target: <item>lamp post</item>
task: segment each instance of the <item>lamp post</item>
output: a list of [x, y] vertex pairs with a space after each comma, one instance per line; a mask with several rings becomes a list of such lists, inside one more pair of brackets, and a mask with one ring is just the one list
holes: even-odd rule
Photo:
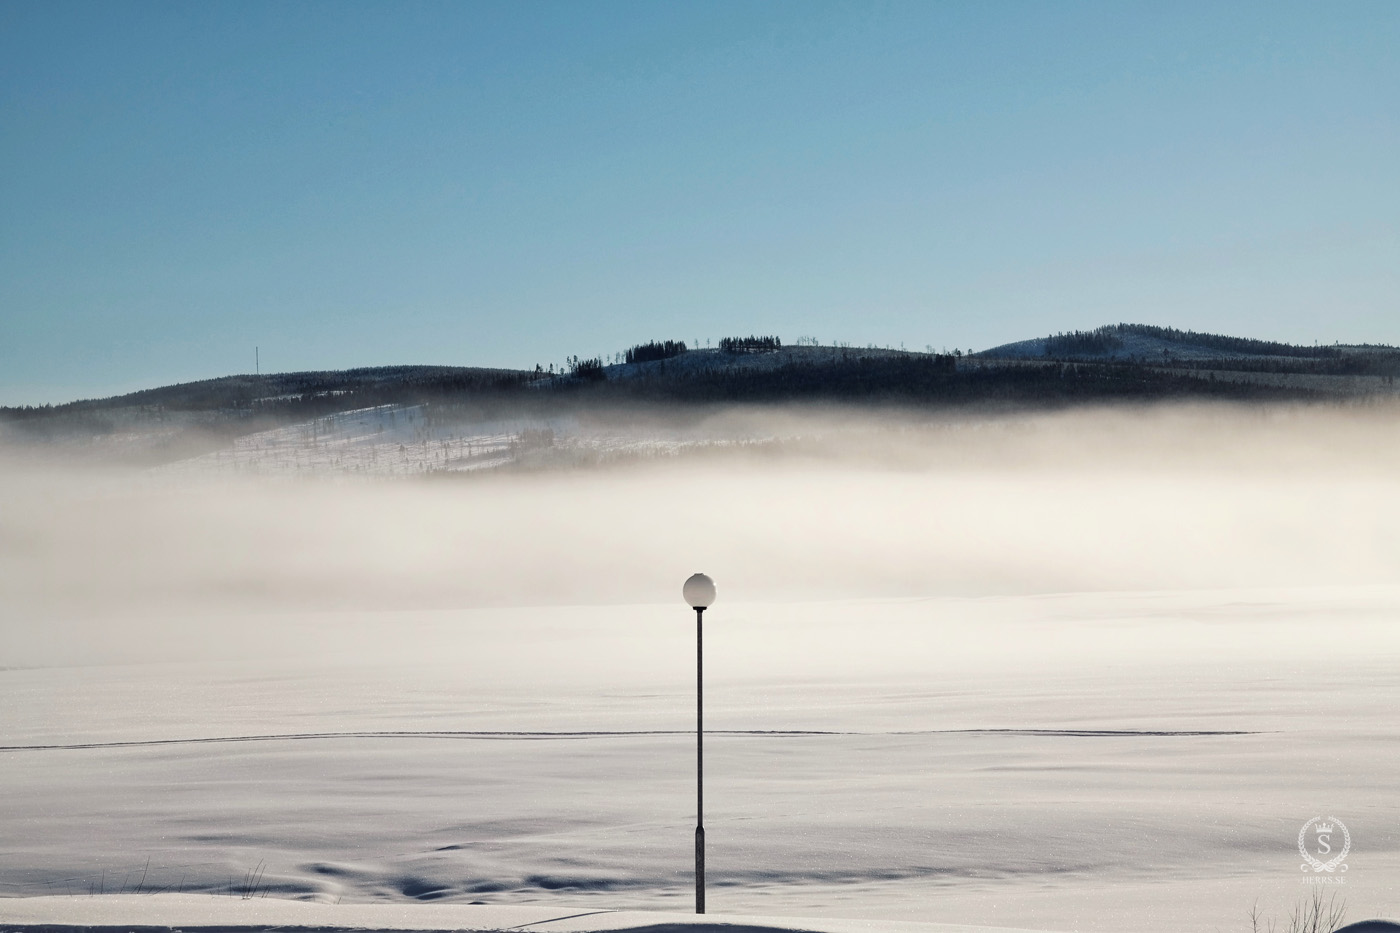
[[686, 580], [683, 589], [684, 599], [695, 609], [697, 630], [697, 823], [695, 837], [695, 862], [696, 914], [705, 914], [704, 838], [703, 817], [703, 612], [717, 598], [714, 581], [703, 573], [696, 573]]

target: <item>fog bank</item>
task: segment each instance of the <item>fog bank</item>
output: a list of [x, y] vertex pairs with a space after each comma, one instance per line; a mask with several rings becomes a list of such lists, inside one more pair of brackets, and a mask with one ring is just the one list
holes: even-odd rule
[[666, 603], [678, 600], [680, 580], [699, 569], [719, 580], [721, 600], [810, 602], [860, 597], [969, 596], [1097, 591], [1392, 585], [1400, 578], [1400, 418], [1385, 410], [1162, 408], [950, 421], [806, 410], [717, 414], [706, 430], [774, 440], [604, 468], [429, 480], [366, 481], [315, 477], [273, 481], [234, 476], [9, 467], [0, 486], [0, 618], [9, 664], [56, 626], [69, 633], [114, 625], [129, 644], [174, 627], [196, 645], [201, 627], [223, 627], [230, 616], [325, 611], [434, 610], [545, 605]]

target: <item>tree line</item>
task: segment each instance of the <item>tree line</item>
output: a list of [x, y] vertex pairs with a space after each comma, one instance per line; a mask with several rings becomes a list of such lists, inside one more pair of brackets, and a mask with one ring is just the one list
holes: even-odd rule
[[653, 341], [631, 347], [625, 353], [625, 362], [629, 364], [655, 361], [671, 358], [687, 352], [688, 348], [684, 341], [666, 340], [664, 341]]
[[724, 337], [719, 342], [719, 350], [728, 353], [743, 353], [777, 351], [782, 345], [780, 338], [776, 336], [755, 336], [751, 335], [747, 337]]

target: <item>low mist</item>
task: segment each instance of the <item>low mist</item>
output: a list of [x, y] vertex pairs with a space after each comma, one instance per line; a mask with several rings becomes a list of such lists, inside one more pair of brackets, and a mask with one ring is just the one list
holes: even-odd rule
[[[383, 480], [322, 476], [272, 480], [193, 472], [69, 469], [13, 457], [0, 486], [0, 666], [247, 651], [275, 655], [281, 648], [272, 620], [310, 613], [445, 612], [535, 606], [678, 604], [680, 583], [693, 571], [708, 572], [729, 604], [817, 602], [869, 597], [964, 596], [1226, 588], [1394, 585], [1400, 582], [1400, 420], [1393, 409], [1169, 407], [935, 419], [915, 413], [809, 409], [716, 412], [684, 429], [731, 440], [677, 454], [580, 469]], [[672, 430], [650, 410], [647, 425]]]

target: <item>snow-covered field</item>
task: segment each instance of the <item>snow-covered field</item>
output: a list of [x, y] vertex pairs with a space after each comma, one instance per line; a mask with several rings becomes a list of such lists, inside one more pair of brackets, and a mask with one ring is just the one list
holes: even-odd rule
[[[883, 918], [1072, 930], [1243, 929], [1250, 905], [1281, 906], [1306, 893], [1296, 833], [1311, 816], [1337, 816], [1354, 840], [1343, 890], [1356, 916], [1400, 913], [1400, 810], [1396, 789], [1400, 589], [1155, 593], [988, 599], [871, 600], [805, 605], [719, 604], [709, 613], [707, 785], [711, 912]], [[383, 660], [286, 656], [269, 643], [266, 660], [13, 670], [0, 674], [5, 719], [0, 873], [9, 894], [194, 891], [359, 901], [408, 899], [678, 910], [689, 905], [693, 815], [693, 626], [685, 606], [666, 605], [391, 614], [353, 619], [362, 643], [380, 643]], [[347, 620], [326, 616], [289, 621], [293, 643], [334, 639]]]
[[1016, 432], [960, 435], [967, 451], [919, 460], [679, 464], [473, 479], [454, 484], [278, 482], [214, 475], [11, 475], [0, 492], [0, 625], [6, 670], [0, 670], [0, 884], [9, 896], [173, 892], [366, 903], [474, 903], [566, 909], [686, 910], [690, 904], [694, 790], [694, 622], [678, 588], [697, 569], [717, 578], [721, 598], [706, 616], [706, 815], [711, 913], [920, 921], [1051, 930], [1248, 930], [1251, 906], [1276, 917], [1314, 889], [1297, 850], [1299, 830], [1315, 816], [1344, 822], [1352, 841], [1345, 868], [1325, 875], [1354, 918], [1400, 915], [1400, 493], [1392, 423], [1295, 417], [1225, 420], [1199, 415], [1044, 422]]
[[[284, 930], [409, 931], [472, 933], [1031, 933], [1027, 931], [958, 924], [920, 923], [861, 919], [699, 914], [676, 911], [596, 909], [582, 910], [543, 905], [512, 906], [418, 902], [340, 903], [260, 897], [243, 898], [163, 893], [95, 895], [81, 898], [58, 895], [0, 900], [0, 928], [12, 931], [41, 928], [46, 933], [141, 930], [162, 933], [185, 930], [256, 931]], [[1364, 930], [1364, 933], [1394, 933], [1396, 927]]]
[[661, 429], [653, 425], [637, 427], [621, 423], [582, 423], [574, 416], [504, 418], [490, 421], [434, 421], [424, 406], [381, 406], [341, 413], [237, 438], [226, 448], [169, 464], [156, 471], [159, 475], [178, 476], [222, 474], [297, 477], [339, 474], [388, 477], [487, 471], [508, 467], [546, 467], [591, 465], [621, 458], [662, 458], [692, 450], [773, 440], [771, 434], [715, 430], [715, 426]]

